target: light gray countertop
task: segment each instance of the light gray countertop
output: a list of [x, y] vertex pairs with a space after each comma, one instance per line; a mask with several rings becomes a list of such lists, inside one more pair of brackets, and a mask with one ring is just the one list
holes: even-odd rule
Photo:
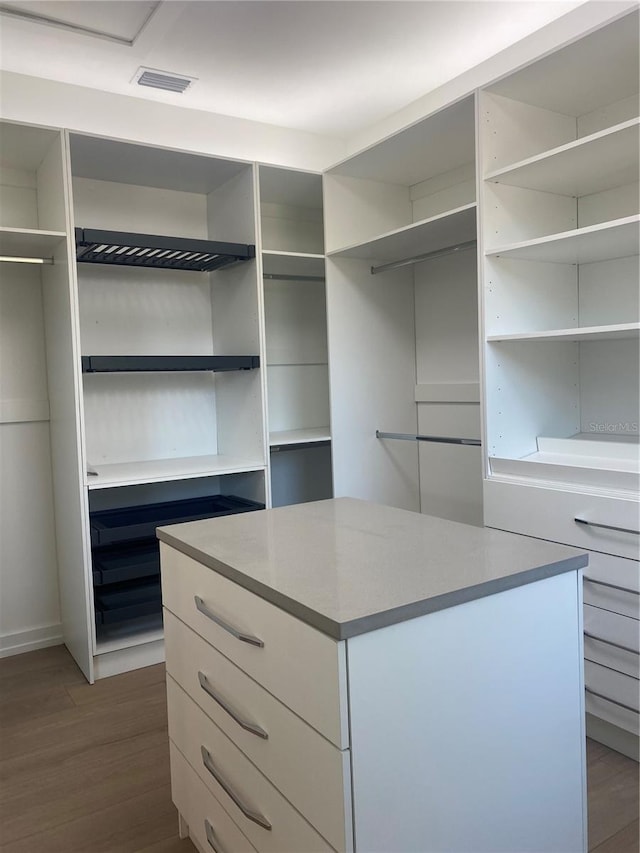
[[491, 529], [475, 527], [350, 498], [335, 499], [178, 524], [157, 529], [159, 539], [330, 636], [339, 640], [586, 566], [589, 559], [584, 552], [561, 545]]

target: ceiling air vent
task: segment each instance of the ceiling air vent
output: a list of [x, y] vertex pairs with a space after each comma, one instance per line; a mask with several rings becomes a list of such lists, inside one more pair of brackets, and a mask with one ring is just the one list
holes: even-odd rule
[[145, 68], [139, 68], [133, 80], [139, 85], [176, 93], [183, 93], [197, 79], [182, 75]]

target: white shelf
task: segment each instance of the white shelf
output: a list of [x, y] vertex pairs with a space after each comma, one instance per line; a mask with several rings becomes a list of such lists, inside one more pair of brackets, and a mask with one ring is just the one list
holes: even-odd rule
[[486, 181], [575, 197], [584, 196], [638, 181], [640, 172], [638, 152], [640, 143], [640, 119], [634, 119], [607, 129], [487, 174]]
[[485, 251], [488, 257], [506, 257], [516, 259], [557, 263], [580, 264], [590, 263], [635, 255], [639, 254], [640, 234], [640, 215], [634, 215], [613, 221], [509, 245]]
[[258, 461], [221, 455], [204, 455], [206, 456], [183, 457], [101, 465], [93, 465], [96, 475], [86, 475], [85, 482], [89, 489], [113, 488], [123, 486], [188, 479], [264, 470], [264, 463]]
[[52, 257], [57, 246], [66, 238], [66, 234], [63, 232], [16, 228], [0, 227], [0, 255], [27, 258], [48, 259]]
[[269, 435], [269, 446], [274, 446], [291, 445], [330, 441], [331, 435], [329, 427], [310, 428], [272, 432]]
[[265, 275], [277, 275], [324, 276], [324, 255], [320, 254], [284, 252], [270, 250], [262, 250], [263, 271]]
[[476, 239], [476, 204], [472, 203], [389, 232], [367, 241], [338, 249], [328, 253], [328, 256], [390, 261], [401, 260], [419, 254], [423, 254]]
[[163, 640], [163, 632], [161, 616], [146, 617], [147, 627], [141, 626], [139, 621], [116, 623], [109, 627], [101, 626], [100, 637], [96, 640], [95, 655], [107, 654], [138, 646]]
[[487, 337], [488, 342], [549, 340], [566, 341], [578, 341], [632, 339], [638, 339], [640, 335], [640, 323], [615, 324], [613, 325], [563, 329], [546, 331], [493, 335]]
[[640, 447], [637, 436], [619, 436], [580, 433], [569, 438], [562, 439], [542, 437], [537, 438], [538, 451], [519, 459], [490, 457], [491, 470], [494, 475], [510, 477], [524, 477], [596, 488], [637, 491], [640, 486]]

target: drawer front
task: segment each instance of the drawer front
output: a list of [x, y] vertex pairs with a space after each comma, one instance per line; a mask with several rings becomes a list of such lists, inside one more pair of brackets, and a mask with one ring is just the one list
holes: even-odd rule
[[180, 813], [188, 824], [190, 837], [200, 846], [201, 850], [211, 853], [256, 853], [255, 849], [239, 829], [221, 805], [206, 787], [178, 749], [171, 742], [170, 747], [172, 798]]
[[[185, 555], [161, 543], [162, 590], [164, 606], [338, 747], [343, 749], [349, 746], [348, 733], [345, 643], [337, 642]], [[238, 639], [229, 628], [259, 640], [262, 646]], [[226, 628], [213, 620], [223, 620]]]
[[171, 613], [165, 610], [164, 628], [167, 672], [281, 792], [338, 851], [352, 849], [349, 751], [341, 751], [292, 712]]
[[[635, 500], [602, 496], [492, 480], [486, 480], [484, 484], [484, 503], [485, 525], [521, 534], [595, 551], [636, 560], [640, 559], [640, 537], [637, 532], [639, 528], [639, 504]], [[623, 529], [613, 530], [595, 526], [600, 524]], [[576, 517], [589, 523], [585, 524], [576, 522]]]
[[228, 812], [242, 832], [261, 853], [329, 853], [333, 849], [300, 814], [254, 766], [169, 675], [167, 682], [169, 736], [208, 788]]
[[636, 620], [588, 605], [584, 606], [584, 629], [585, 633], [584, 648], [585, 659], [598, 663], [617, 671], [638, 679], [640, 675], [639, 668], [640, 657], [639, 652], [640, 643], [639, 624]]
[[604, 554], [591, 552], [589, 556], [589, 565], [584, 571], [584, 602], [588, 604], [635, 619], [640, 619], [640, 565], [637, 561], [619, 558]]
[[635, 678], [612, 670], [592, 661], [585, 660], [586, 711], [594, 715], [610, 722], [636, 735], [640, 733], [638, 706], [639, 702], [639, 681]]

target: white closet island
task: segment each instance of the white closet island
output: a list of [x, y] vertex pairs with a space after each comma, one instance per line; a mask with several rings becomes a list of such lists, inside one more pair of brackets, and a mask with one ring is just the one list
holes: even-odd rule
[[582, 853], [587, 850], [581, 571], [587, 556], [566, 547], [347, 498], [342, 498], [160, 528], [165, 616], [173, 799], [181, 815], [181, 828], [201, 850], [340, 853], [388, 853], [392, 851], [503, 853], [519, 851]]

